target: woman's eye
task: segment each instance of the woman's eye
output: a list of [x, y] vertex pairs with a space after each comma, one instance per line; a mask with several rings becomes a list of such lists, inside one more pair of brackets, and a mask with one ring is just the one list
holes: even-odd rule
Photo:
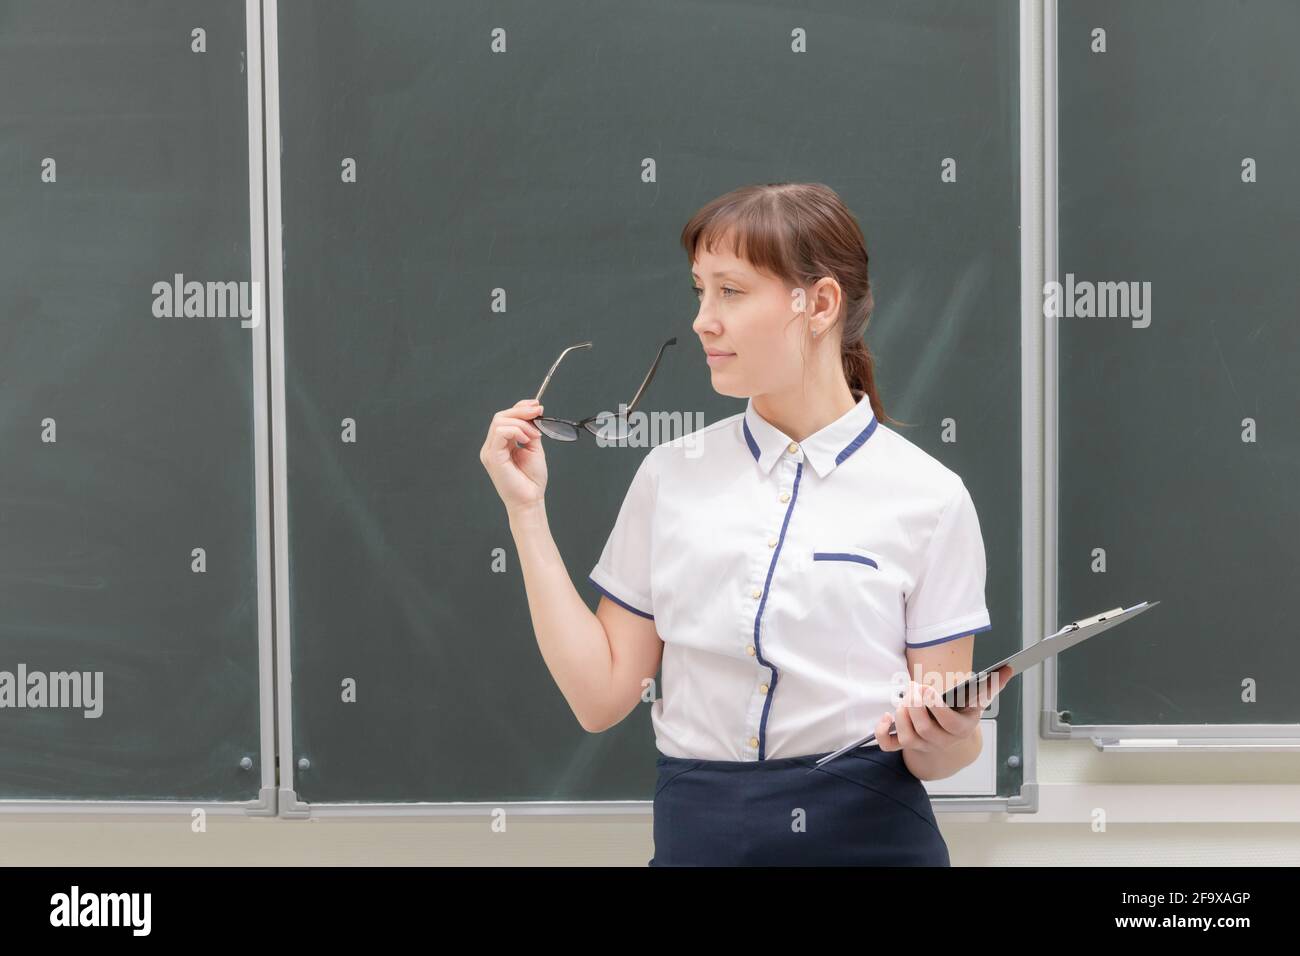
[[[701, 295], [703, 290], [696, 286], [692, 286], [692, 291], [698, 299]], [[723, 292], [726, 293], [730, 292], [731, 293], [739, 294], [739, 290], [734, 289], [730, 287], [723, 287]]]

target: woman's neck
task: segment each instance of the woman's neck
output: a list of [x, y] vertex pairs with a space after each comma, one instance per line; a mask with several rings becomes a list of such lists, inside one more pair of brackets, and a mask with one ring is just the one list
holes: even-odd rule
[[754, 410], [764, 419], [796, 442], [800, 442], [835, 421], [854, 408], [858, 400], [841, 376], [837, 381], [821, 387], [799, 385], [789, 390], [766, 393], [752, 397]]

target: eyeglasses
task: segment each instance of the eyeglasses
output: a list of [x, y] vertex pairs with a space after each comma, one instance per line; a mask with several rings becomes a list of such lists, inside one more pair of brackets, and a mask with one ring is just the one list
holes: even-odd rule
[[[632, 412], [655, 374], [666, 348], [677, 343], [676, 337], [672, 337], [663, 343], [645, 378], [623, 414], [605, 412], [577, 421], [548, 416], [540, 416], [531, 420], [544, 435], [559, 441], [577, 441], [580, 430], [585, 429], [598, 438], [609, 441], [619, 441], [627, 437], [630, 427], [626, 416]], [[565, 356], [572, 350], [593, 347], [590, 341], [567, 347], [555, 361], [548, 372], [534, 400], [540, 400], [556, 369]]]

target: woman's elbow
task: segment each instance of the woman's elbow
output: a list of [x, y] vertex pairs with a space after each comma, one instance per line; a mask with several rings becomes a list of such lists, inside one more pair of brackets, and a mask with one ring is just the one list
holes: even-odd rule
[[611, 711], [607, 709], [602, 713], [575, 714], [578, 718], [581, 727], [589, 733], [601, 733], [622, 722], [628, 715], [636, 704], [628, 707], [618, 707]]

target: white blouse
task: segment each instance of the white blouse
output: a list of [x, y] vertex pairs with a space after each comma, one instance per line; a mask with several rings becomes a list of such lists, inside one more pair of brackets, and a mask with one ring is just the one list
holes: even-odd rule
[[651, 710], [657, 749], [665, 755], [699, 759], [758, 760], [832, 751], [871, 732], [881, 715], [896, 708], [893, 696], [908, 678], [905, 648], [929, 646], [991, 628], [985, 601], [986, 558], [976, 510], [961, 477], [877, 419], [865, 394], [854, 408], [801, 443], [793, 441], [752, 408], [651, 449], [639, 466], [590, 580], [603, 595], [654, 622], [664, 644], [660, 693]]

